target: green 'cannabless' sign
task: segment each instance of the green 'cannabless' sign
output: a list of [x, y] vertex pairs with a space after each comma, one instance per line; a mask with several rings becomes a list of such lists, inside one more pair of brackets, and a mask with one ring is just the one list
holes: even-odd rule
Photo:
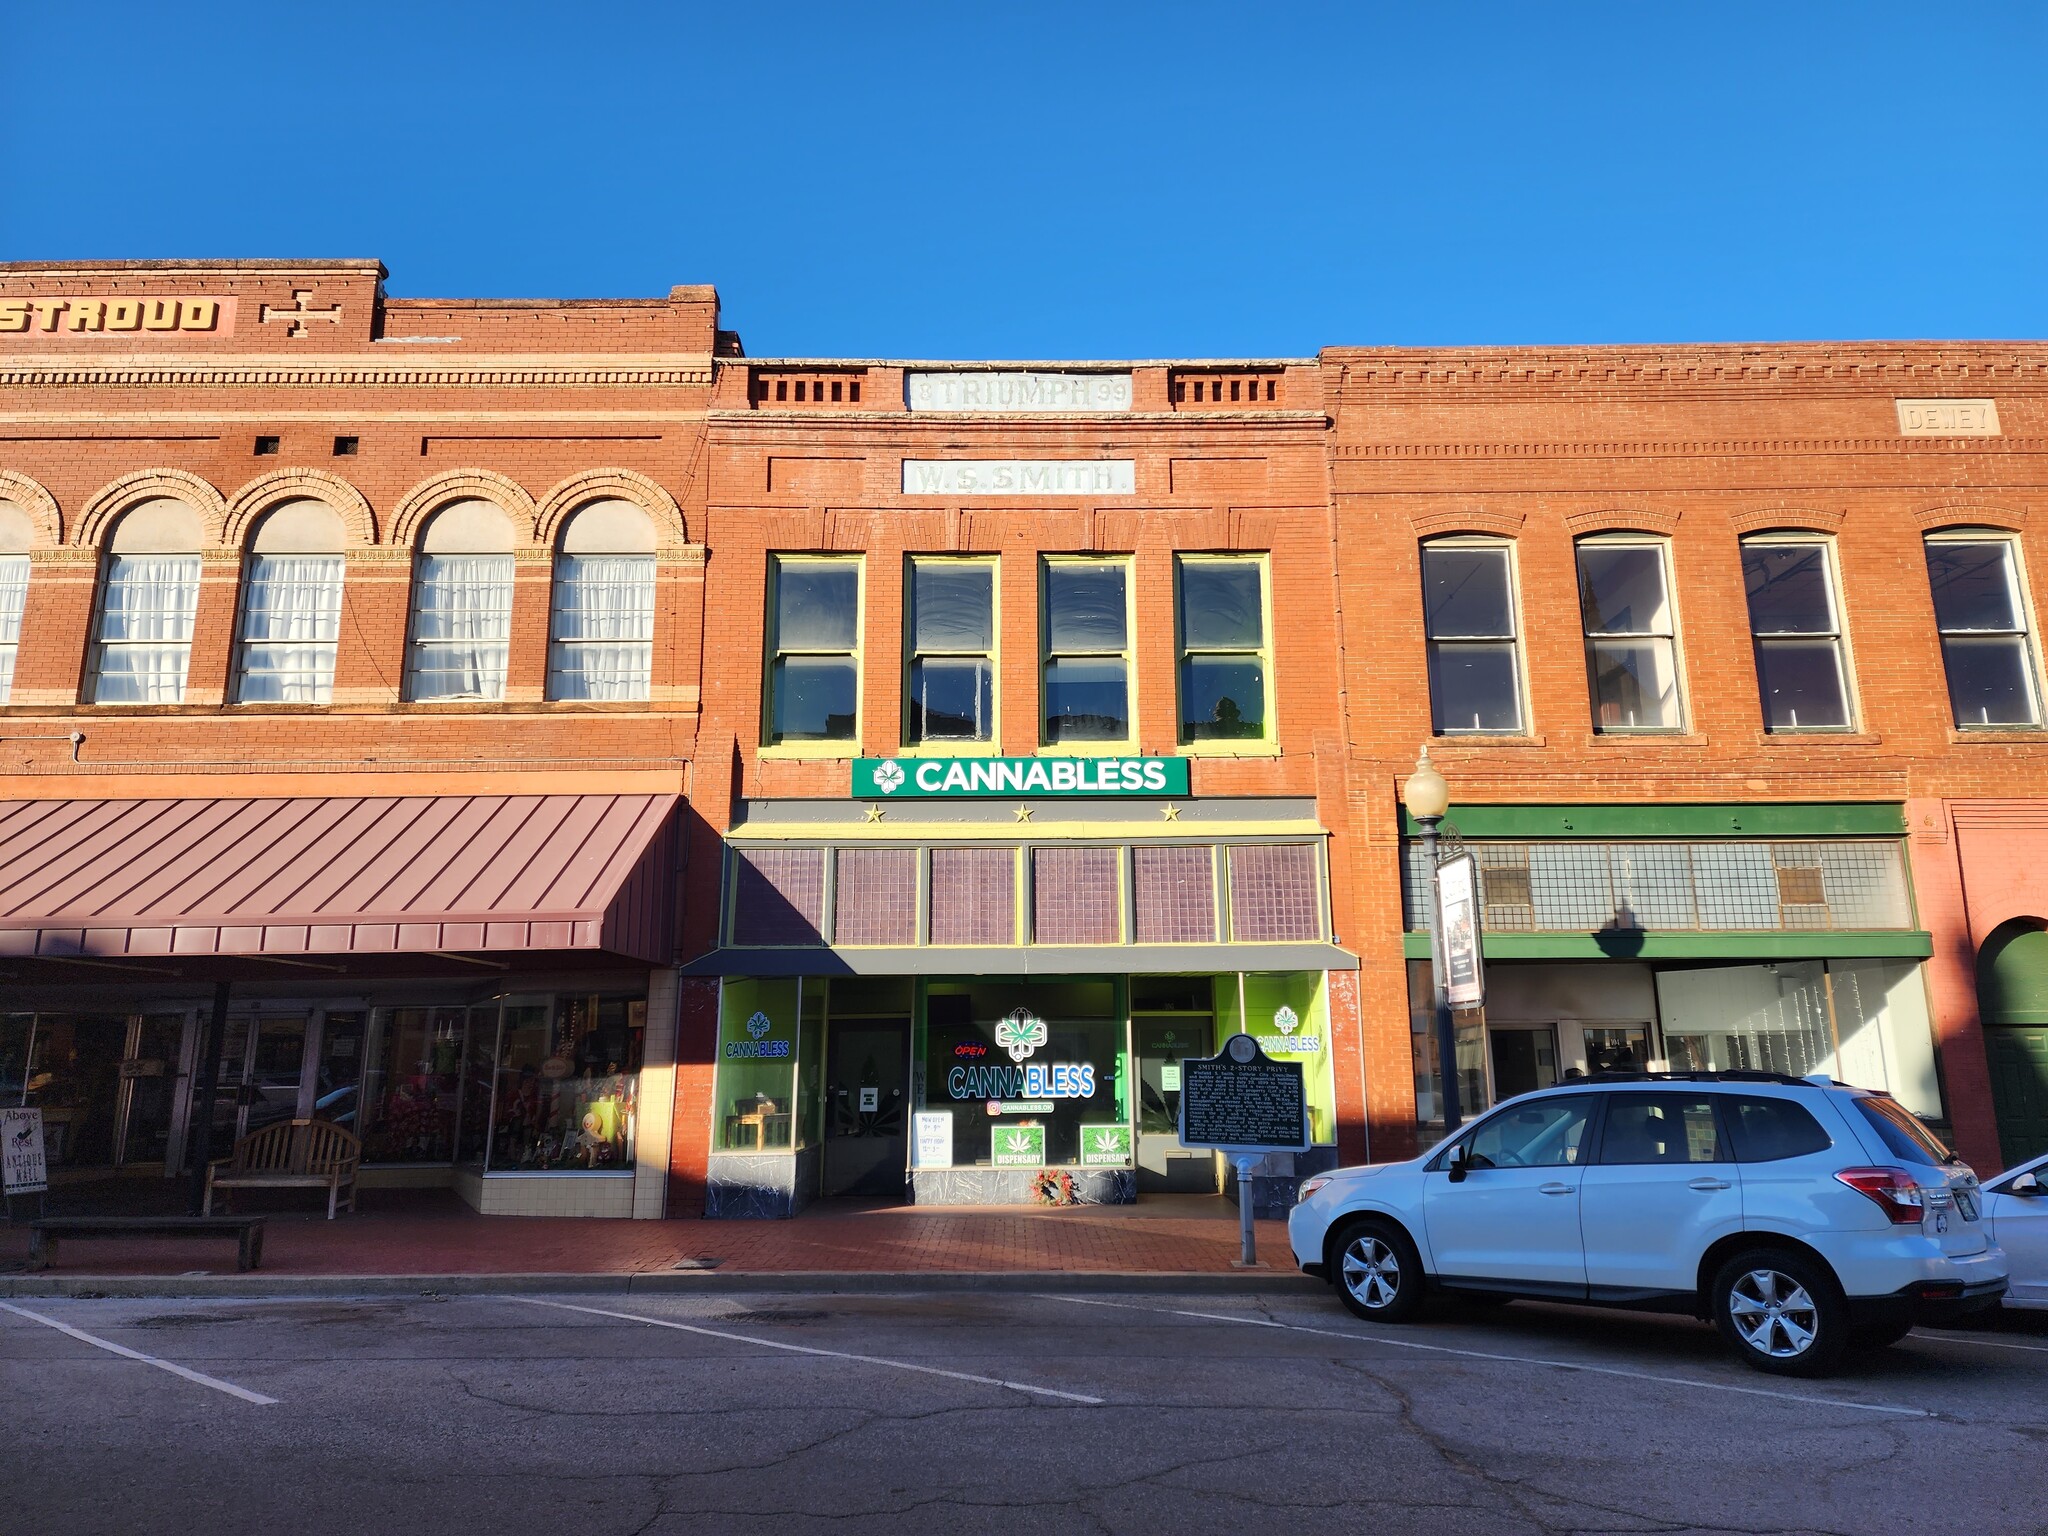
[[1188, 760], [1180, 757], [1102, 757], [1070, 758], [1010, 757], [929, 757], [898, 759], [856, 758], [852, 766], [851, 795], [856, 799], [899, 798], [1186, 797], [1189, 793]]

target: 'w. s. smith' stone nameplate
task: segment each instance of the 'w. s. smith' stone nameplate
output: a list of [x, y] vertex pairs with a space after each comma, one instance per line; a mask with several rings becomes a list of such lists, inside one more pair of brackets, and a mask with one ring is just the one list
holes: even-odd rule
[[1130, 495], [1135, 493], [1135, 461], [1127, 459], [995, 460], [903, 460], [902, 489], [905, 495], [1022, 496]]
[[1189, 792], [1189, 761], [1183, 757], [1101, 757], [1073, 758], [1009, 757], [933, 757], [894, 759], [856, 758], [851, 771], [851, 796], [858, 799], [959, 798], [1007, 798], [1187, 796]]

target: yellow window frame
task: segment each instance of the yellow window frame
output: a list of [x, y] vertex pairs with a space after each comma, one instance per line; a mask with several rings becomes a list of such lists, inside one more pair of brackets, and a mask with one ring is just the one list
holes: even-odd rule
[[[1134, 638], [1136, 628], [1135, 563], [1131, 555], [1041, 554], [1038, 575], [1039, 616], [1038, 729], [1040, 751], [1069, 755], [1127, 755], [1135, 750], [1139, 735], [1139, 696]], [[1106, 656], [1119, 655], [1124, 665], [1127, 731], [1123, 737], [1111, 740], [1054, 742], [1046, 738], [1047, 671], [1051, 662], [1061, 656]], [[1122, 651], [1054, 652], [1050, 646], [1049, 611], [1049, 575], [1057, 566], [1088, 567], [1114, 564], [1124, 572], [1125, 634]]]
[[[1270, 554], [1266, 552], [1220, 551], [1201, 553], [1175, 553], [1173, 587], [1175, 638], [1174, 682], [1176, 739], [1183, 754], [1191, 756], [1278, 756]], [[1261, 731], [1258, 736], [1227, 740], [1190, 740], [1185, 729], [1184, 668], [1191, 655], [1256, 658], [1260, 662], [1263, 694]], [[1259, 574], [1260, 612], [1260, 644], [1255, 648], [1190, 648], [1186, 641], [1183, 596], [1183, 572], [1191, 565], [1254, 564]]]
[[[1000, 556], [915, 554], [906, 556], [904, 569], [900, 739], [902, 756], [994, 756], [1000, 752], [1002, 708], [1001, 669], [1001, 624], [1002, 612]], [[915, 661], [926, 654], [944, 657], [986, 656], [991, 669], [991, 709], [988, 738], [980, 740], [913, 741], [911, 731]], [[961, 651], [920, 652], [915, 646], [914, 573], [918, 566], [984, 567], [990, 574], [990, 647], [987, 652]]]
[[[860, 754], [862, 701], [864, 691], [865, 559], [857, 554], [771, 553], [765, 590], [764, 621], [765, 653], [761, 692], [761, 742], [758, 750], [763, 756], [798, 758], [850, 758]], [[852, 735], [845, 740], [778, 742], [774, 739], [775, 665], [785, 655], [845, 656], [853, 662], [855, 678], [855, 709]], [[851, 651], [782, 648], [778, 631], [779, 594], [783, 572], [793, 566], [852, 566], [855, 576], [854, 646]]]

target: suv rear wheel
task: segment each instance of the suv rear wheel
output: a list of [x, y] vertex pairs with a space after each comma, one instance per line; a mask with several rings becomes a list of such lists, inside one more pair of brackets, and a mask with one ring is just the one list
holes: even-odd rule
[[1758, 1249], [1736, 1254], [1719, 1270], [1712, 1287], [1713, 1312], [1721, 1332], [1748, 1364], [1769, 1373], [1802, 1376], [1826, 1375], [1839, 1361], [1850, 1337], [1846, 1309], [1834, 1277], [1825, 1267], [1797, 1253], [1779, 1249]]
[[1371, 1321], [1397, 1323], [1412, 1319], [1425, 1300], [1419, 1255], [1409, 1237], [1391, 1222], [1367, 1221], [1347, 1226], [1338, 1236], [1332, 1274], [1343, 1302], [1355, 1315]]

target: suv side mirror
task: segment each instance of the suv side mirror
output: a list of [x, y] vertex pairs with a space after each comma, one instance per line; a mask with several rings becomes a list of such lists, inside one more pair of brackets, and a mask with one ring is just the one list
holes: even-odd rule
[[2030, 1172], [2017, 1177], [2009, 1187], [2009, 1193], [2025, 1197], [2039, 1197], [2048, 1193], [2037, 1173]]
[[1465, 1181], [1469, 1171], [1467, 1159], [1467, 1145], [1461, 1141], [1451, 1149], [1446, 1165], [1449, 1182], [1456, 1183]]

